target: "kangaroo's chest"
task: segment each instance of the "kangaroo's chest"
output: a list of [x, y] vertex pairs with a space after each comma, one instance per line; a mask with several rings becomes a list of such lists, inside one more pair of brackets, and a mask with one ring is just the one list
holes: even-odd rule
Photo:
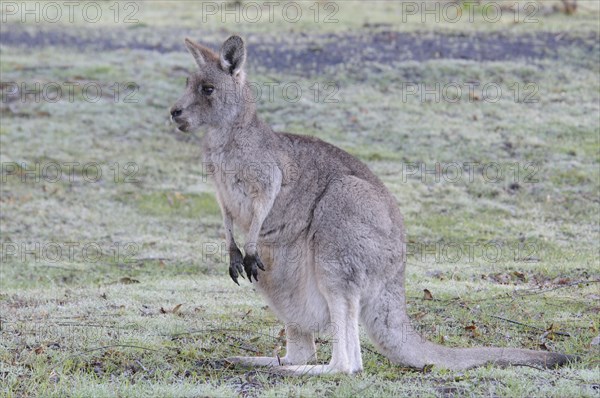
[[258, 193], [256, 184], [247, 165], [240, 161], [235, 159], [235, 156], [229, 156], [222, 154], [209, 154], [204, 157], [204, 169], [213, 182], [217, 193], [217, 198], [222, 206], [231, 214], [235, 224], [245, 230], [248, 230], [252, 219], [252, 207], [253, 199]]

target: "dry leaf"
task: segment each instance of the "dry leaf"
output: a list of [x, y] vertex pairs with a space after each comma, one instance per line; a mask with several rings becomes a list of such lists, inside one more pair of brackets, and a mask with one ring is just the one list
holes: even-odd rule
[[34, 349], [34, 352], [39, 355], [40, 354], [44, 353], [45, 352], [45, 348], [47, 348], [43, 345], [42, 345], [38, 346], [38, 347]]
[[526, 281], [526, 279], [525, 274], [517, 271], [514, 271], [513, 274], [515, 276], [520, 280], [524, 282]]
[[471, 325], [465, 326], [465, 330], [469, 331], [472, 338], [474, 338], [480, 335], [480, 334], [477, 327], [473, 322]]
[[173, 308], [171, 312], [175, 314], [178, 313], [182, 305], [183, 304], [179, 304], [177, 305]]
[[566, 285], [572, 282], [570, 278], [562, 277], [558, 277], [553, 280], [553, 283], [560, 285]]
[[411, 318], [418, 320], [420, 320], [427, 315], [427, 313], [422, 311], [412, 316]]
[[431, 292], [427, 289], [424, 289], [424, 295], [423, 299], [426, 300], [433, 300], [433, 296]]
[[181, 201], [185, 201], [186, 199], [184, 195], [179, 192], [175, 192], [174, 195], [176, 200]]

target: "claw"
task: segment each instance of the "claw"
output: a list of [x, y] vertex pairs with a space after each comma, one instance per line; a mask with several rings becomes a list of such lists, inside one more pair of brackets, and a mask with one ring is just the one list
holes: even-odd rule
[[247, 275], [250, 282], [252, 283], [253, 270], [252, 269], [252, 264], [245, 264], [245, 268], [246, 274]]
[[265, 268], [261, 261], [257, 255], [249, 255], [247, 254], [244, 258], [243, 262], [246, 273], [250, 282], [252, 282], [252, 277], [256, 281], [258, 281], [258, 269], [265, 270]]
[[237, 270], [234, 270], [236, 269], [230, 267], [229, 272], [229, 274], [233, 281], [239, 286], [241, 286], [240, 285], [237, 279], [238, 273], [237, 275]]
[[265, 271], [265, 268], [263, 264], [262, 263], [262, 262], [258, 256], [256, 256], [256, 263], [258, 267], [259, 268], [263, 271]]

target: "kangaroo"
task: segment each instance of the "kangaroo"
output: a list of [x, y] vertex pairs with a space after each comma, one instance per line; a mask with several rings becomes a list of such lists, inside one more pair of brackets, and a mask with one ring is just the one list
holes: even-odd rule
[[[359, 321], [377, 348], [394, 363], [417, 368], [429, 365], [456, 370], [470, 368], [490, 363], [497, 365], [526, 364], [550, 367], [566, 364], [575, 358], [563, 354], [511, 348], [450, 348], [427, 341], [414, 330], [407, 314], [405, 295], [405, 235], [402, 216], [395, 199], [381, 181], [360, 161], [340, 148], [313, 137], [275, 132], [258, 118], [254, 102], [245, 76], [246, 45], [240, 36], [231, 36], [223, 44], [218, 53], [187, 38], [184, 43], [199, 67], [187, 79], [185, 92], [170, 110], [172, 120], [182, 132], [192, 132], [204, 127], [206, 132], [202, 138], [203, 166], [213, 181], [222, 214], [226, 241], [230, 255], [229, 276], [239, 285], [238, 276], [247, 277], [264, 297], [275, 314], [286, 326], [286, 355], [282, 357], [232, 357], [231, 361], [248, 366], [272, 366], [292, 374], [355, 373], [363, 370], [359, 337]], [[316, 350], [313, 333], [334, 330], [331, 362], [326, 365], [316, 365]], [[245, 234], [244, 255], [234, 240], [234, 225]]]

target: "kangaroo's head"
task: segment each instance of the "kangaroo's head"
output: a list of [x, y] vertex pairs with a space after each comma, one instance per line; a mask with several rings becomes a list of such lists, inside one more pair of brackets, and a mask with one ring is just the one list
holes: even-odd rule
[[246, 50], [243, 40], [238, 36], [231, 36], [223, 43], [219, 54], [188, 39], [185, 40], [186, 47], [193, 56], [199, 68], [187, 78], [185, 93], [172, 107], [170, 111], [172, 119], [178, 126], [179, 130], [186, 132], [192, 132], [203, 126], [214, 127], [222, 127], [232, 123], [244, 108], [244, 102], [245, 74], [243, 69], [246, 57]]

